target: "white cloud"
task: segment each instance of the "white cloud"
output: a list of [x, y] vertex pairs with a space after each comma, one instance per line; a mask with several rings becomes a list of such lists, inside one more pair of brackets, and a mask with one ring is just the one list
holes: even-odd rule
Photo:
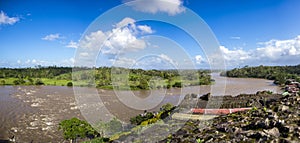
[[262, 64], [269, 65], [269, 64], [284, 65], [299, 64], [300, 54], [300, 36], [297, 36], [297, 37], [293, 39], [283, 40], [272, 40], [265, 42], [257, 43], [260, 47], [253, 50], [246, 51], [241, 49], [235, 50], [230, 50], [222, 45], [220, 48], [224, 55], [224, 58], [229, 66], [244, 65], [248, 64], [251, 65], [258, 65]]
[[34, 64], [37, 63], [37, 60], [33, 59], [31, 62]]
[[111, 30], [105, 31], [99, 30], [88, 34], [83, 37], [78, 43], [77, 55], [75, 59], [76, 66], [93, 66], [95, 61], [98, 57], [97, 56], [101, 57], [103, 56], [109, 59], [114, 59], [118, 58], [121, 59], [121, 57], [128, 53], [136, 52], [142, 50], [147, 47], [148, 43], [147, 43], [146, 39], [140, 38], [139, 37], [145, 34], [148, 34], [153, 32], [150, 26], [144, 25], [137, 25], [134, 19], [127, 17], [119, 22], [113, 25]]
[[153, 30], [151, 29], [152, 28], [146, 25], [140, 25], [139, 24], [138, 29], [142, 31], [142, 33], [150, 34], [153, 33]]
[[195, 58], [197, 64], [200, 64], [205, 62], [205, 59], [200, 55], [196, 55]]
[[52, 41], [64, 38], [62, 37], [61, 37], [59, 33], [55, 33], [57, 34], [52, 34], [46, 35], [46, 36], [41, 39], [43, 40]]
[[142, 49], [143, 49], [146, 47], [146, 43], [144, 40], [140, 39], [137, 38], [135, 33], [130, 28], [126, 27], [122, 29], [113, 29], [112, 33], [113, 33], [111, 37], [109, 39], [105, 44], [106, 47], [103, 49], [103, 53], [106, 54], [119, 54], [125, 51], [136, 51]]
[[85, 52], [80, 53], [80, 56], [83, 57], [88, 57], [89, 55], [89, 53]]
[[8, 14], [5, 14], [2, 10], [0, 13], [0, 25], [2, 25], [7, 24], [12, 25], [19, 21], [21, 19], [18, 17], [10, 17], [6, 15]]
[[25, 64], [28, 64], [32, 61], [28, 59], [28, 60], [25, 61]]
[[134, 68], [151, 69], [176, 69], [178, 67], [178, 63], [173, 59], [167, 55], [165, 54], [160, 54], [158, 55], [146, 56], [142, 58], [137, 61], [136, 60], [135, 66]]
[[135, 20], [131, 18], [127, 17], [125, 18], [115, 25], [115, 28], [121, 28], [130, 24], [134, 24], [135, 22]]
[[177, 65], [177, 63], [172, 59], [168, 56], [164, 54], [160, 54], [159, 57], [165, 61], [166, 61], [171, 64], [173, 65]]
[[73, 65], [75, 61], [75, 59], [74, 58], [70, 58], [69, 60]]
[[[133, 7], [135, 10], [143, 12], [155, 14], [155, 13], [162, 12], [168, 13], [170, 15], [175, 15], [181, 13], [185, 11], [185, 9], [183, 5], [183, 0], [137, 0], [137, 1], [126, 3], [129, 6]], [[128, 0], [123, 0], [125, 1], [123, 2], [128, 2]], [[130, 1], [132, 0], [129, 0]]]
[[74, 58], [69, 58], [71, 59], [66, 59], [61, 61], [59, 64], [61, 66], [74, 66], [74, 60], [75, 62]]
[[107, 35], [100, 30], [99, 31], [93, 32], [88, 35], [85, 36], [84, 39], [79, 42], [79, 47], [83, 49], [92, 50], [94, 49], [95, 50], [99, 49], [100, 47], [107, 38]]
[[34, 67], [38, 65], [45, 66], [55, 66], [53, 65], [60, 66], [74, 66], [74, 58], [70, 58], [68, 59], [59, 60], [53, 61], [46, 60], [34, 59], [20, 60], [19, 60], [12, 62], [4, 61], [0, 61], [0, 67], [9, 67], [13, 68]]
[[66, 46], [68, 48], [78, 48], [78, 43], [71, 40]]
[[110, 61], [113, 63], [113, 66], [118, 67], [122, 67], [129, 68], [133, 66], [136, 62], [134, 59], [126, 58], [127, 57], [123, 57], [113, 60]]
[[245, 60], [250, 58], [249, 55], [249, 53], [241, 49], [235, 50], [230, 50], [223, 46], [220, 46], [220, 49], [224, 55], [224, 59], [227, 60], [237, 60], [237, 61], [241, 60]]
[[[113, 29], [109, 31], [105, 32], [99, 30], [95, 32], [90, 33], [90, 34], [85, 36], [79, 43], [80, 50], [81, 49], [85, 49], [91, 51], [89, 52], [94, 52], [100, 50], [100, 47], [103, 46], [100, 53], [108, 55], [113, 55], [113, 56], [127, 52], [137, 51], [145, 48], [147, 45], [146, 41], [143, 39], [139, 39], [138, 36], [144, 34], [153, 32], [153, 31], [150, 26], [142, 25], [135, 25], [134, 20], [130, 18], [126, 17], [128, 18], [125, 18], [115, 25]], [[126, 26], [124, 28], [124, 25], [128, 25]]]

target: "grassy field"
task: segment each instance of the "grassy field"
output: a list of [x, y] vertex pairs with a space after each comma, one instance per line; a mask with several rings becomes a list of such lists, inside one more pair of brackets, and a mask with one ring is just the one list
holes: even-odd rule
[[[44, 83], [44, 85], [62, 86], [66, 86], [68, 82], [72, 82], [69, 80], [61, 80], [55, 79], [43, 78], [32, 78], [33, 82], [29, 82], [31, 81], [27, 79], [22, 79], [26, 82], [19, 85], [35, 85], [35, 81], [37, 81], [39, 79]], [[0, 85], [17, 85], [13, 82], [19, 80], [19, 78], [0, 78]]]

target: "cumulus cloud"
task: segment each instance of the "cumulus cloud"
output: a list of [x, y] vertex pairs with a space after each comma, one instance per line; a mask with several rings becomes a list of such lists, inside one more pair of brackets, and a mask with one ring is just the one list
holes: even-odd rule
[[[97, 58], [99, 52], [101, 56], [107, 57], [111, 63], [114, 62], [110, 59], [115, 59], [120, 58], [126, 54], [126, 53], [130, 53], [135, 52], [142, 50], [147, 47], [148, 42], [144, 39], [139, 37], [143, 35], [152, 33], [154, 32], [150, 26], [146, 25], [142, 25], [136, 24], [134, 19], [127, 17], [119, 22], [113, 25], [111, 30], [106, 31], [98, 30], [90, 33], [86, 35], [78, 42], [77, 47], [78, 47], [77, 52], [76, 61], [75, 63], [79, 66], [93, 66], [96, 58]], [[88, 56], [85, 54], [88, 53]]]
[[90, 49], [94, 49], [96, 50], [100, 48], [101, 45], [102, 47], [103, 42], [107, 39], [107, 35], [100, 30], [99, 31], [93, 32], [88, 35], [85, 36], [84, 39], [79, 42], [79, 47], [83, 49], [83, 50], [86, 49], [86, 50]]
[[56, 64], [53, 62], [46, 61], [42, 60], [30, 59], [26, 59], [28, 60], [24, 60], [23, 63], [21, 60], [17, 60], [17, 65], [23, 67], [32, 67], [38, 65], [48, 66], [53, 65], [58, 65], [58, 63]]
[[224, 59], [227, 60], [235, 60], [239, 61], [242, 60], [246, 60], [250, 58], [249, 56], [249, 52], [247, 52], [241, 49], [235, 50], [230, 50], [223, 46], [220, 46], [220, 49], [224, 55]]
[[[47, 66], [55, 66], [53, 65], [60, 66], [73, 66], [74, 64], [74, 58], [68, 58], [70, 59], [66, 59], [57, 61], [52, 61], [37, 59], [32, 59], [22, 60], [24, 61], [20, 60], [16, 60], [18, 61], [15, 63], [5, 63], [5, 66], [3, 67], [34, 67], [38, 65]], [[1, 64], [0, 62], [0, 66], [2, 66]]]
[[130, 28], [126, 27], [125, 28], [119, 29], [113, 29], [112, 33], [113, 33], [109, 40], [105, 42], [105, 46], [103, 49], [103, 53], [106, 54], [111, 54], [113, 55], [120, 54], [125, 51], [136, 51], [142, 49], [143, 49], [146, 47], [146, 43], [144, 40], [140, 39], [137, 38]]
[[115, 25], [115, 28], [121, 28], [130, 24], [134, 24], [135, 22], [135, 20], [131, 18], [127, 17], [125, 18]]
[[42, 40], [53, 41], [64, 38], [62, 37], [61, 36], [59, 33], [55, 33], [57, 34], [52, 34], [46, 35], [46, 36], [42, 38]]
[[[112, 30], [104, 32], [100, 30], [93, 32], [88, 35], [85, 36], [83, 40], [79, 42], [79, 47], [90, 51], [95, 51], [101, 50], [102, 55], [103, 54], [116, 56], [115, 55], [121, 54], [126, 51], [127, 52], [137, 51], [145, 48], [147, 44], [145, 40], [141, 39], [138, 38], [139, 35], [148, 34], [153, 32], [153, 31], [150, 26], [144, 25], [136, 25], [134, 20], [130, 18], [125, 18], [116, 24]], [[102, 49], [99, 48], [102, 47]]]
[[206, 62], [205, 61], [205, 59], [200, 55], [196, 55], [195, 58], [196, 63], [199, 64]]
[[284, 64], [282, 65], [291, 64], [299, 64], [300, 54], [300, 36], [294, 37], [296, 38], [285, 40], [272, 40], [265, 42], [258, 43], [259, 47], [255, 49], [247, 51], [240, 49], [235, 50], [231, 50], [221, 45], [220, 49], [224, 55], [224, 59], [226, 60], [227, 64], [232, 66], [237, 65], [243, 65], [247, 64], [251, 65], [266, 64], [266, 65], [271, 64], [279, 64], [277, 65]]
[[118, 67], [124, 67], [126, 68], [134, 66], [134, 64], [137, 62], [133, 59], [124, 57], [119, 57], [121, 58], [113, 59], [111, 61], [113, 64], [113, 66]]
[[153, 30], [151, 29], [152, 28], [146, 25], [139, 25], [138, 28], [140, 30], [144, 33], [149, 34], [153, 33]]
[[78, 43], [71, 40], [66, 46], [68, 48], [78, 48]]
[[7, 16], [7, 14], [2, 11], [0, 13], [0, 25], [4, 25], [7, 24], [12, 25], [19, 21], [21, 19], [18, 17], [11, 17]]
[[[133, 68], [151, 69], [175, 69], [179, 66], [178, 65], [177, 61], [168, 56], [169, 55], [163, 54], [159, 54], [155, 55], [149, 55], [139, 59], [140, 60], [134, 61]], [[129, 60], [128, 63], [130, 63]], [[130, 68], [132, 68], [131, 66]]]
[[[168, 13], [170, 15], [175, 15], [181, 13], [185, 11], [185, 9], [183, 5], [183, 0], [138, 0], [132, 3], [125, 3], [129, 6], [133, 7], [135, 10], [143, 12], [155, 14], [155, 13], [162, 12]], [[124, 2], [133, 1], [131, 0], [124, 0]]]

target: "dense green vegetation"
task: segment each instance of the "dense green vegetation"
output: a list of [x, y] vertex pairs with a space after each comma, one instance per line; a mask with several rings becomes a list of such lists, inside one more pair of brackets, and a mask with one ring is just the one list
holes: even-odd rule
[[[57, 67], [53, 66], [55, 67], [46, 67], [26, 68], [13, 68], [15, 69], [9, 68], [0, 68], [0, 85], [54, 85], [63, 86], [65, 85], [72, 80], [71, 76], [72, 68], [68, 67]], [[69, 73], [69, 78], [63, 75], [67, 73]]]
[[247, 78], [262, 78], [272, 80], [274, 80], [276, 84], [284, 84], [287, 78], [288, 79], [294, 79], [299, 82], [300, 82], [300, 65], [294, 66], [261, 66], [263, 65], [256, 67], [250, 67], [246, 66], [242, 68], [236, 68], [226, 72], [222, 73], [221, 74], [221, 75], [230, 77]]
[[145, 111], [144, 114], [140, 114], [135, 117], [132, 117], [130, 120], [131, 124], [138, 125], [146, 125], [151, 124], [157, 122], [157, 121], [165, 118], [170, 115], [170, 114], [176, 107], [169, 103], [168, 103], [164, 105], [163, 105], [160, 110], [157, 114], [152, 113], [154, 112], [149, 112]]
[[132, 117], [130, 120], [131, 124], [136, 126], [135, 127], [128, 131], [123, 131], [123, 127], [121, 122], [117, 119], [115, 118], [110, 121], [111, 122], [103, 123], [101, 120], [95, 128], [97, 128], [102, 131], [101, 132], [102, 134], [105, 130], [106, 133], [112, 133], [113, 135], [109, 138], [103, 136], [103, 134], [100, 135], [97, 131], [92, 128], [92, 126], [85, 121], [74, 118], [68, 120], [64, 120], [59, 123], [59, 130], [63, 130], [63, 135], [66, 140], [75, 141], [79, 138], [86, 140], [86, 143], [99, 143], [111, 141], [117, 139], [122, 136], [125, 136], [143, 127], [156, 122], [161, 121], [169, 116], [170, 116], [171, 112], [177, 107], [169, 103], [167, 103], [160, 108], [160, 111], [154, 114], [153, 112], [149, 112], [145, 111], [144, 114], [140, 114], [135, 117]]
[[93, 69], [87, 68], [76, 68], [72, 69], [71, 67], [57, 67], [53, 66], [53, 67], [20, 68], [10, 69], [12, 68], [0, 68], [0, 85], [46, 85], [69, 86], [94, 86], [105, 89], [143, 89], [166, 88], [176, 87], [179, 88], [183, 86], [204, 85], [211, 84], [211, 78], [208, 71], [200, 70], [150, 70], [134, 69], [102, 67]]
[[94, 130], [92, 126], [85, 121], [77, 119], [78, 118], [73, 118], [69, 120], [65, 120], [59, 123], [59, 130], [61, 130], [63, 131], [63, 135], [66, 140], [76, 141], [77, 138], [88, 138], [92, 139], [93, 138], [98, 137], [101, 135], [95, 130]]

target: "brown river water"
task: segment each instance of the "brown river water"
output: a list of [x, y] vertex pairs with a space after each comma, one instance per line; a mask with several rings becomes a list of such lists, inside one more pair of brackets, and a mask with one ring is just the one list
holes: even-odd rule
[[[66, 142], [62, 136], [62, 132], [58, 130], [58, 125], [60, 121], [74, 117], [85, 119], [83, 114], [79, 111], [79, 106], [75, 99], [73, 87], [49, 86], [0, 86], [0, 140], [6, 140], [13, 136], [16, 142]], [[161, 105], [168, 102], [178, 105], [180, 97], [188, 93], [196, 93], [200, 95], [210, 92], [214, 89], [213, 95], [237, 95], [241, 93], [255, 93], [262, 90], [269, 90], [278, 93], [283, 92], [269, 80], [260, 79], [238, 78], [229, 78], [221, 77], [216, 74], [213, 74], [213, 78], [217, 81], [213, 86], [199, 86], [187, 87], [183, 89], [174, 88], [166, 90], [160, 90], [152, 91], [153, 94], [162, 93], [163, 98], [158, 98], [157, 100], [153, 98], [148, 102], [159, 102], [153, 106], [152, 105], [150, 110], [158, 110]], [[115, 116], [124, 121], [128, 121], [130, 117], [143, 112], [143, 110], [136, 109], [126, 105], [127, 104], [122, 104], [123, 100], [118, 99], [113, 90], [105, 90], [97, 89], [99, 97], [108, 110]], [[151, 91], [134, 91], [134, 96], [144, 99], [150, 95]], [[95, 90], [95, 88], [82, 87], [78, 88], [85, 91]], [[146, 105], [135, 105], [141, 107]], [[124, 95], [129, 92], [123, 92]], [[225, 93], [221, 92], [225, 89]], [[128, 102], [134, 102], [129, 100]]]

